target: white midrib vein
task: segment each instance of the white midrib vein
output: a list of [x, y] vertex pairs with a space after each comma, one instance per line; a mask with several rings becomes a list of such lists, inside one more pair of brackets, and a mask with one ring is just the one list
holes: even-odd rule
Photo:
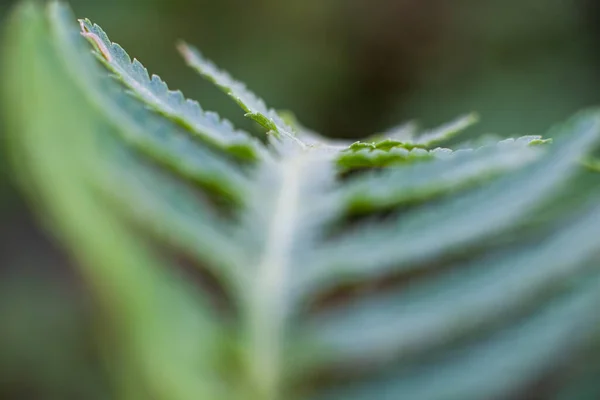
[[270, 218], [265, 227], [266, 239], [264, 250], [260, 256], [251, 299], [249, 340], [250, 338], [249, 361], [250, 370], [260, 400], [277, 400], [280, 395], [280, 380], [284, 329], [287, 315], [287, 303], [286, 294], [289, 289], [287, 285], [293, 246], [299, 215], [301, 188], [307, 170], [305, 167], [309, 158], [307, 153], [303, 152], [277, 165], [281, 183], [278, 192], [274, 193], [274, 207], [270, 214]]

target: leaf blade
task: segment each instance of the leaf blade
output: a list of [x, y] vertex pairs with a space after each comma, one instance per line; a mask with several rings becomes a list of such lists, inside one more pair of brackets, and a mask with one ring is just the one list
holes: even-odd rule
[[284, 121], [275, 110], [268, 108], [263, 100], [258, 97], [253, 93], [242, 83], [234, 79], [227, 73], [221, 70], [211, 61], [207, 59], [196, 49], [184, 43], [180, 43], [178, 48], [188, 65], [222, 90], [230, 97], [246, 112], [246, 116], [252, 119], [269, 131], [274, 132], [282, 139], [296, 144], [301, 148], [305, 148], [305, 145], [298, 139], [295, 136], [292, 129]]
[[82, 35], [87, 38], [98, 51], [98, 58], [138, 98], [156, 111], [178, 122], [202, 139], [214, 146], [246, 159], [255, 160], [263, 151], [260, 144], [247, 133], [236, 130], [229, 121], [220, 119], [216, 113], [204, 111], [197, 102], [185, 98], [180, 91], [171, 91], [163, 80], [155, 75], [150, 76], [144, 66], [137, 59], [132, 61], [128, 54], [117, 44], [110, 41], [105, 32], [97, 25], [88, 20], [80, 20]]

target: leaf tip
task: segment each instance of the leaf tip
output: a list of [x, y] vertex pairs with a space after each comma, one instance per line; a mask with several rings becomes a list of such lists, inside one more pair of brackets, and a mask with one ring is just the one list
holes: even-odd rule
[[88, 28], [89, 20], [85, 19], [79, 19], [81, 30], [81, 35], [87, 39], [93, 42], [100, 54], [105, 58], [107, 62], [112, 62], [112, 57], [108, 48], [104, 42], [103, 42], [99, 36], [94, 33]]
[[186, 42], [182, 40], [178, 40], [176, 44], [176, 47], [179, 52], [183, 57], [188, 64], [192, 62], [191, 61], [194, 57], [194, 53], [190, 47]]

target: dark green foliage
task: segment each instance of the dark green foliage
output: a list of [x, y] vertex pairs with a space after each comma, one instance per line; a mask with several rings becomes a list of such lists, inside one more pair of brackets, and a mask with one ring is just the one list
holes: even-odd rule
[[[223, 90], [269, 135], [263, 143], [168, 87], [86, 19], [78, 26], [66, 6], [52, 2], [46, 10], [27, 3], [14, 14], [10, 30], [12, 45], [5, 54], [13, 162], [21, 183], [64, 244], [71, 250], [102, 308], [112, 348], [108, 361], [123, 399], [397, 399], [426, 400], [506, 398], [520, 394], [576, 351], [592, 344], [600, 318], [595, 308], [600, 301], [600, 272], [597, 267], [600, 238], [600, 211], [598, 174], [580, 164], [600, 140], [600, 111], [583, 112], [549, 133], [553, 143], [536, 135], [455, 151], [441, 147], [477, 120], [470, 114], [434, 131], [417, 134], [410, 124], [356, 144], [329, 140], [305, 128], [289, 115], [282, 116], [188, 45], [179, 46], [188, 64]], [[585, 369], [560, 382], [562, 393], [576, 393], [573, 380], [595, 387]]]

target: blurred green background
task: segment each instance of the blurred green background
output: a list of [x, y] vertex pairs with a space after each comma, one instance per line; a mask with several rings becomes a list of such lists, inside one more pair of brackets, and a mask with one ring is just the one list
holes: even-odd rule
[[[600, 103], [600, 3], [596, 0], [329, 0], [71, 0], [77, 15], [96, 21], [133, 56], [186, 95], [199, 100], [208, 109], [214, 109], [246, 129], [255, 130], [226, 98], [184, 66], [173, 45], [182, 38], [198, 46], [206, 55], [248, 85], [276, 108], [293, 110], [304, 124], [330, 136], [356, 138], [377, 132], [405, 120], [416, 119], [426, 126], [436, 125], [468, 111], [478, 111], [483, 121], [472, 131], [507, 136], [544, 133], [549, 126], [582, 108]], [[0, 163], [0, 399], [81, 399], [112, 398], [95, 342], [102, 329], [94, 324], [91, 300], [65, 255], [34, 222], [31, 213], [11, 184], [3, 134]], [[0, 0], [0, 22], [3, 26], [14, 0]]]

